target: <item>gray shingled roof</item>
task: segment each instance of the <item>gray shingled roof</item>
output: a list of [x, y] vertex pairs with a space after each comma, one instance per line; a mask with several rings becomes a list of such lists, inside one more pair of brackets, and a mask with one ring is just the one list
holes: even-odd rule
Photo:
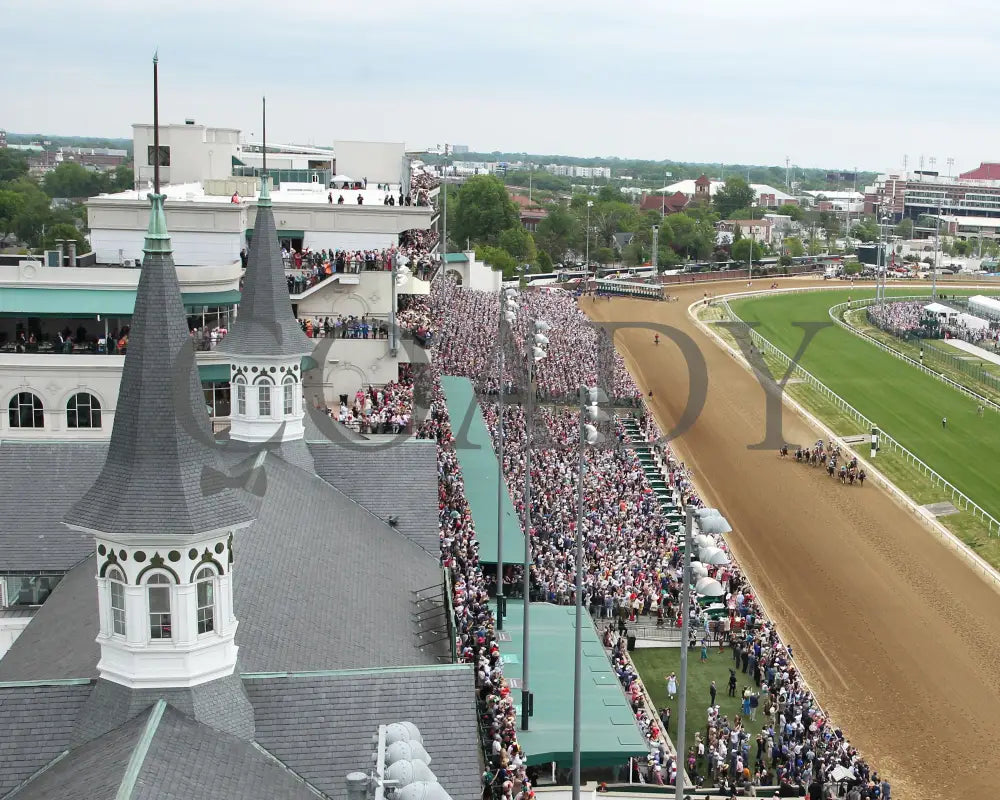
[[[431, 620], [425, 620], [425, 628], [435, 627], [418, 639], [413, 592], [442, 582], [442, 571], [436, 559], [330, 484], [273, 456], [268, 456], [251, 484], [265, 492], [264, 498], [243, 495], [258, 514], [256, 523], [235, 533], [234, 608], [240, 623], [236, 638], [241, 666], [245, 671], [294, 671], [433, 664], [448, 656], [449, 646]], [[94, 561], [92, 557], [65, 577], [0, 663], [0, 681], [89, 677], [96, 676], [98, 619]]]
[[315, 800], [319, 796], [285, 766], [250, 743], [199, 724], [168, 705], [145, 758], [130, 800], [279, 800]]
[[[0, 681], [22, 681], [52, 679], [92, 678], [97, 676], [96, 664], [99, 658], [99, 648], [95, 641], [98, 631], [96, 568], [96, 556], [91, 556], [67, 573], [0, 661]], [[94, 546], [91, 539], [91, 553]]]
[[69, 747], [76, 718], [79, 711], [92, 689], [91, 683], [78, 685], [32, 686], [0, 686], [0, 780], [0, 797], [4, 796], [50, 762]]
[[425, 747], [432, 759], [430, 767], [453, 800], [479, 800], [481, 794], [480, 776], [482, 771], [478, 741], [474, 676], [470, 664], [427, 669], [354, 671], [324, 676], [292, 676], [284, 678], [245, 678], [246, 689], [255, 710], [257, 742], [321, 791], [339, 800], [347, 797], [344, 778], [348, 772], [367, 769], [371, 765], [372, 739], [379, 725], [410, 720], [420, 729]]
[[107, 442], [67, 443], [2, 441], [0, 445], [0, 473], [3, 477], [3, 490], [0, 494], [0, 571], [67, 571], [95, 550], [93, 535], [68, 529], [61, 521], [70, 507], [81, 498], [101, 469], [107, 453]]
[[115, 800], [133, 751], [141, 738], [151, 712], [149, 708], [122, 726], [100, 738], [72, 750], [64, 757], [52, 763], [41, 773], [11, 795], [9, 800], [104, 800]]
[[310, 444], [317, 474], [333, 486], [344, 492], [381, 519], [387, 521], [391, 515], [398, 518], [396, 529], [436, 558], [440, 552], [437, 489], [437, 449], [434, 441], [412, 439], [393, 443], [391, 447], [347, 446], [330, 443]]
[[[123, 797], [133, 800], [273, 800], [279, 798], [293, 800], [314, 800], [319, 796], [289, 769], [248, 741], [217, 731], [192, 719], [168, 704], [157, 719], [155, 700], [124, 724], [60, 756], [67, 748], [60, 738], [59, 749], [40, 766], [47, 767], [9, 796], [13, 800], [112, 800]], [[146, 751], [140, 746], [143, 734], [152, 733]], [[49, 698], [41, 704], [45, 710], [56, 707]]]
[[181, 297], [162, 206], [162, 196], [152, 196], [153, 203], [117, 405], [107, 460], [96, 482], [66, 516], [66, 523], [107, 533], [192, 535], [249, 521], [251, 517], [233, 489], [206, 485], [205, 477], [209, 470], [221, 470], [221, 460], [211, 447], [212, 436]]
[[[266, 492], [264, 499], [250, 497], [259, 518], [250, 529], [236, 533], [234, 585], [241, 667], [246, 671], [295, 671], [436, 663], [449, 652], [447, 642], [428, 643], [421, 649], [415, 632], [413, 592], [443, 581], [438, 561], [328, 483], [270, 455], [264, 465]], [[428, 642], [439, 637], [429, 633], [423, 639]]]
[[217, 348], [219, 352], [248, 356], [304, 356], [312, 353], [313, 347], [294, 317], [278, 241], [269, 195], [263, 192], [258, 206], [238, 316]]

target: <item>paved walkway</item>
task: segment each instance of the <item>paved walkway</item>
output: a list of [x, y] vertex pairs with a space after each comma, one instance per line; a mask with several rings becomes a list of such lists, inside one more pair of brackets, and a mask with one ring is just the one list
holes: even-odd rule
[[960, 339], [944, 339], [943, 342], [976, 357], [994, 364], [1000, 365], [1000, 356], [988, 350]]

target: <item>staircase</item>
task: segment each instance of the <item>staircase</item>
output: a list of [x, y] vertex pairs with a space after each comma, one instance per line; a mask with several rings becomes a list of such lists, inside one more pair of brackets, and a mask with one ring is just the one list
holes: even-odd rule
[[661, 511], [667, 516], [670, 527], [679, 531], [683, 524], [684, 518], [683, 511], [675, 501], [674, 495], [665, 478], [662, 465], [658, 456], [643, 435], [636, 419], [631, 416], [622, 416], [617, 418], [623, 427], [629, 448], [634, 451], [653, 492], [656, 494]]

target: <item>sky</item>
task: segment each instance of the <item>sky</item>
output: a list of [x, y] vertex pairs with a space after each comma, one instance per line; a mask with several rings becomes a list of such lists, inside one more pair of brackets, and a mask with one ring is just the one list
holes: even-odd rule
[[161, 120], [241, 128], [247, 138], [260, 136], [260, 96], [268, 96], [268, 139], [322, 145], [337, 139], [404, 141], [411, 150], [447, 143], [468, 145], [475, 150], [733, 163], [772, 164], [884, 170], [936, 160], [937, 170], [968, 170], [983, 160], [1000, 160], [996, 139], [1000, 108], [994, 101], [999, 16], [989, 1], [811, 0], [509, 0], [499, 3], [434, 0], [241, 0], [238, 4], [216, 0], [92, 0], [80, 5], [58, 0], [0, 0], [0, 41], [23, 45], [0, 48], [0, 127], [15, 132], [131, 137], [131, 122], [151, 122], [151, 56], [159, 50]]

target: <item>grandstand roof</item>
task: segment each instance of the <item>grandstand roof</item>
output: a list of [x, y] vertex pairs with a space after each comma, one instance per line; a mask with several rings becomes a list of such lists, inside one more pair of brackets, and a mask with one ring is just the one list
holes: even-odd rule
[[[470, 381], [465, 377], [442, 376], [441, 381], [455, 438], [455, 447], [464, 478], [465, 490], [472, 514], [479, 546], [480, 562], [497, 564], [498, 526], [498, 483], [501, 479], [498, 462], [487, 427]], [[506, 486], [502, 496], [503, 508], [503, 551], [507, 562], [521, 560], [524, 544], [522, 529]]]
[[[567, 769], [572, 764], [573, 746], [573, 684], [575, 641], [575, 607], [532, 602], [530, 610], [530, 657], [534, 667], [529, 676], [529, 686], [533, 696], [533, 712], [528, 731], [518, 731], [518, 740], [528, 756], [528, 764], [542, 764], [555, 761]], [[581, 763], [583, 767], [620, 765], [632, 756], [649, 754], [648, 746], [588, 613], [584, 613], [582, 637], [583, 661], [581, 743]], [[511, 640], [500, 642], [505, 678], [519, 682], [523, 675], [523, 604], [509, 599], [503, 628]]]

